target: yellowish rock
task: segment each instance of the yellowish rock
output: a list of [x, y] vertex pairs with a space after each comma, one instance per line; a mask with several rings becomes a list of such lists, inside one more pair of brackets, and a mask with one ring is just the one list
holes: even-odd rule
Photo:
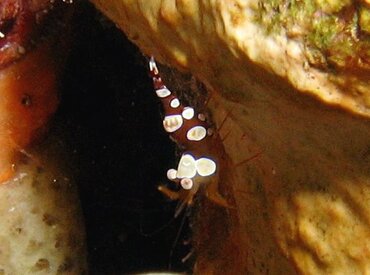
[[[220, 186], [236, 201], [237, 210], [220, 209], [205, 200], [201, 201], [200, 218], [194, 232], [198, 254], [195, 271], [200, 274], [238, 274], [293, 274], [297, 271], [303, 274], [365, 274], [370, 272], [370, 123], [369, 46], [367, 36], [358, 26], [356, 5], [367, 5], [356, 1], [347, 1], [338, 6], [338, 1], [327, 2], [332, 6], [323, 11], [319, 1], [297, 1], [291, 6], [285, 1], [236, 0], [232, 1], [112, 0], [92, 0], [96, 6], [111, 18], [144, 53], [156, 56], [160, 61], [190, 72], [206, 84], [213, 96], [209, 106], [218, 125], [230, 110], [233, 110], [221, 132], [230, 134], [224, 143], [230, 160]], [[262, 152], [259, 158], [239, 167], [234, 165], [257, 152]]]

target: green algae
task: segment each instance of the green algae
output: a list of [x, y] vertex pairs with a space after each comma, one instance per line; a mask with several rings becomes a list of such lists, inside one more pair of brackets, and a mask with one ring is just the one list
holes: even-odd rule
[[289, 38], [303, 41], [305, 48], [305, 53], [311, 66], [322, 69], [351, 70], [369, 70], [370, 56], [370, 8], [364, 4], [360, 4], [358, 1], [344, 0], [285, 0], [281, 1], [275, 0], [261, 0], [256, 11], [255, 21], [264, 27], [268, 35], [276, 33], [285, 33]]
[[369, 34], [370, 34], [370, 8], [365, 6], [360, 9], [360, 20], [359, 25], [360, 23], [361, 30]]

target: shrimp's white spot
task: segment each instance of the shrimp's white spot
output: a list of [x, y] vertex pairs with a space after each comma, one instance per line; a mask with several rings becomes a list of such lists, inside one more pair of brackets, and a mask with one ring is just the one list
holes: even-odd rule
[[183, 154], [180, 160], [178, 165], [177, 178], [181, 179], [185, 178], [189, 178], [189, 179], [193, 178], [196, 174], [197, 169], [196, 168], [196, 162], [194, 158], [194, 157], [189, 154]]
[[171, 99], [170, 105], [172, 108], [176, 108], [180, 106], [180, 103], [179, 99], [175, 98], [172, 100]]
[[175, 169], [169, 169], [167, 172], [167, 178], [170, 180], [175, 180], [177, 176], [177, 170]]
[[163, 126], [166, 131], [167, 132], [171, 133], [174, 132], [180, 128], [181, 128], [182, 124], [183, 124], [183, 120], [181, 115], [168, 115], [170, 116], [166, 116], [163, 121]]
[[212, 136], [214, 134], [214, 130], [212, 128], [208, 128], [207, 130], [207, 134], [208, 136]]
[[205, 115], [203, 113], [199, 113], [198, 115], [198, 119], [202, 121], [205, 121], [206, 119]]
[[202, 126], [196, 126], [188, 130], [187, 135], [187, 139], [191, 141], [199, 141], [203, 139], [207, 134], [207, 130]]
[[183, 189], [188, 190], [190, 190], [192, 188], [193, 184], [193, 183], [192, 179], [187, 178], [183, 178], [180, 182], [180, 186], [181, 185]]
[[201, 158], [197, 160], [196, 161], [196, 168], [199, 175], [205, 177], [205, 176], [209, 176], [215, 173], [216, 171], [216, 163], [212, 160], [208, 158]]
[[182, 113], [182, 115], [185, 119], [189, 120], [193, 118], [194, 116], [194, 109], [190, 107], [185, 107]]
[[159, 98], [164, 98], [172, 94], [171, 93], [166, 87], [161, 89], [156, 90], [156, 93]]

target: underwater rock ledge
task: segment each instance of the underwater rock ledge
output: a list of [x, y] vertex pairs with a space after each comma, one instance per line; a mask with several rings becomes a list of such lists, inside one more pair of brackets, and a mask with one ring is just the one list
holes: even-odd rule
[[[258, 1], [254, 0], [216, 1], [185, 1], [91, 0], [94, 4], [116, 23], [145, 54], [155, 56], [160, 61], [191, 73], [205, 84], [213, 96], [208, 107], [218, 125], [232, 109], [223, 131], [230, 132], [224, 144], [227, 153], [234, 165], [257, 151], [262, 152], [260, 157], [240, 167], [232, 166], [226, 167], [232, 176], [224, 178], [220, 185], [236, 202], [236, 210], [218, 210], [209, 202], [201, 197], [194, 238], [198, 256], [194, 271], [199, 274], [219, 274], [228, 269], [243, 275], [247, 272], [254, 274], [337, 274], [356, 274], [370, 272], [370, 207], [367, 202], [370, 198], [370, 146], [369, 23], [368, 16], [369, 5], [367, 1], [306, 1], [288, 5], [288, 1]], [[211, 228], [215, 225], [219, 228], [227, 227], [222, 232]]]

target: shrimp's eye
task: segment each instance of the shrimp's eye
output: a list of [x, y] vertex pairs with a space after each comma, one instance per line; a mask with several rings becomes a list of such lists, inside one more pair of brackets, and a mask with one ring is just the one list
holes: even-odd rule
[[180, 186], [181, 185], [183, 189], [188, 190], [190, 190], [192, 188], [193, 184], [193, 183], [192, 179], [187, 178], [183, 178], [180, 182]]

